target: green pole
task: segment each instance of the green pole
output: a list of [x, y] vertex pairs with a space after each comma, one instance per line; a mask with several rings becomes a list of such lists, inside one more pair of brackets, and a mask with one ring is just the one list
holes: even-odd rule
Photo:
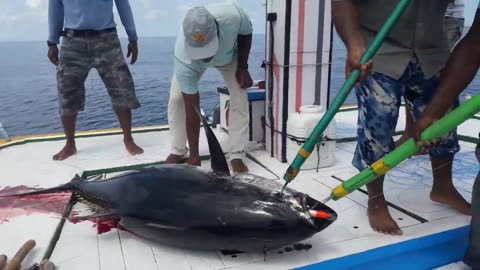
[[[403, 161], [418, 152], [419, 148], [412, 137], [393, 151], [367, 168], [335, 188], [333, 189], [329, 199], [337, 200], [384, 175], [390, 170]], [[480, 111], [480, 94], [478, 94], [470, 99], [435, 123], [430, 126], [422, 132], [422, 141], [431, 141], [435, 139], [438, 139], [461, 124]]]
[[[310, 155], [316, 144], [321, 138], [321, 136], [349, 94], [351, 90], [358, 80], [361, 72], [357, 69], [352, 71], [352, 72], [344, 84], [330, 107], [316, 126], [303, 146], [297, 154], [294, 160], [287, 170], [284, 176], [284, 180], [287, 181], [286, 185], [295, 178], [304, 162]], [[400, 1], [382, 27], [375, 38], [362, 57], [360, 62], [363, 64], [367, 63], [374, 56], [389, 33], [408, 6], [411, 0], [400, 0]]]

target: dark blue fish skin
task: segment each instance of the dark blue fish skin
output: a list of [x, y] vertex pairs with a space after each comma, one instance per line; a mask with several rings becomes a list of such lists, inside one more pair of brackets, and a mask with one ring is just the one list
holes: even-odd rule
[[250, 183], [231, 177], [221, 177], [187, 165], [160, 165], [104, 181], [88, 182], [81, 182], [76, 185], [77, 190], [88, 200], [94, 201], [100, 197], [104, 208], [111, 209], [113, 214], [121, 218], [120, 224], [129, 231], [137, 235], [172, 246], [195, 249], [222, 249], [246, 251], [269, 249], [294, 243], [308, 238], [331, 224], [336, 217], [336, 213], [331, 209], [320, 204], [318, 208], [333, 215], [332, 219], [311, 219], [308, 215], [308, 209], [294, 209], [291, 202], [294, 199], [300, 206], [304, 197], [306, 204], [313, 205], [318, 202], [305, 195], [289, 190], [283, 197], [278, 194], [278, 190], [273, 191], [255, 183], [262, 181], [275, 181], [258, 177], [256, 182]]

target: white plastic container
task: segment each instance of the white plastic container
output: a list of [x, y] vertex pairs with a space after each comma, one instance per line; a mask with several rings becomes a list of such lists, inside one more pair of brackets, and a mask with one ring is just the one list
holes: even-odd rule
[[[287, 161], [290, 165], [295, 158], [298, 152], [310, 135], [317, 124], [321, 119], [325, 112], [321, 105], [309, 105], [307, 106], [302, 106], [299, 113], [294, 113], [289, 116], [287, 123]], [[336, 145], [335, 141], [336, 135], [336, 123], [334, 117], [323, 134], [320, 143], [315, 146], [310, 155], [303, 164], [300, 169], [303, 170], [310, 170], [332, 166], [335, 162], [335, 151]]]

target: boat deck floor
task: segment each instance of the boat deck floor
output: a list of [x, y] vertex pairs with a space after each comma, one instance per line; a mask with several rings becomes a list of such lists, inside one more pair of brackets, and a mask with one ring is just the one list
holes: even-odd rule
[[[98, 224], [86, 221], [77, 223], [65, 221], [60, 237], [54, 248], [51, 259], [60, 269], [211, 269], [290, 269], [294, 268], [315, 269], [360, 269], [365, 263], [376, 262], [369, 269], [394, 268], [395, 258], [404, 253], [421, 255], [420, 249], [428, 249], [430, 244], [445, 245], [436, 256], [439, 267], [447, 263], [444, 251], [464, 244], [470, 218], [442, 205], [433, 202], [428, 198], [432, 183], [432, 170], [428, 156], [415, 156], [405, 161], [388, 173], [385, 179], [384, 193], [389, 203], [390, 213], [404, 232], [401, 236], [386, 235], [373, 231], [369, 225], [366, 208], [368, 201], [365, 187], [338, 201], [328, 201], [328, 205], [339, 214], [338, 220], [325, 230], [304, 241], [309, 248], [288, 247], [264, 253], [225, 254], [220, 251], [216, 252], [192, 251], [168, 247], [139, 238], [127, 232], [115, 229], [97, 234]], [[141, 155], [131, 156], [124, 150], [121, 134], [106, 135], [86, 134], [77, 140], [78, 153], [65, 161], [52, 161], [51, 156], [63, 146], [64, 139], [52, 137], [14, 142], [0, 150], [1, 177], [0, 182], [0, 192], [27, 187], [51, 187], [67, 182], [76, 174], [100, 174], [107, 177], [136, 165], [163, 161], [169, 153], [169, 137], [168, 130], [160, 128], [134, 133], [135, 140], [146, 151]], [[21, 202], [0, 201], [0, 253], [12, 257], [21, 245], [30, 238], [38, 244], [25, 261], [24, 267], [40, 261], [61, 221], [61, 214], [66, 206], [68, 197], [49, 198], [50, 208], [45, 201], [25, 208]], [[356, 129], [356, 111], [337, 113], [337, 139], [343, 139], [336, 143], [336, 162], [333, 166], [316, 170], [302, 171], [290, 186], [319, 200], [326, 198], [334, 187], [358, 173], [351, 163], [356, 143], [352, 137]], [[461, 141], [461, 151], [457, 154], [453, 164], [453, 176], [455, 185], [466, 199], [470, 201], [473, 182], [480, 168], [474, 154], [475, 144], [468, 142], [468, 138], [478, 138], [480, 120], [472, 119], [460, 126], [458, 132], [467, 139]], [[263, 149], [263, 145], [252, 144], [246, 162], [252, 173], [280, 181], [288, 165], [270, 157]], [[403, 267], [409, 265], [414, 269], [422, 269], [422, 263], [413, 259], [409, 262], [404, 261]], [[209, 155], [205, 137], [201, 131], [201, 155]], [[219, 140], [223, 145], [227, 138], [227, 133], [215, 130]], [[444, 269], [460, 269], [461, 264], [451, 264]], [[404, 120], [400, 119], [397, 130], [404, 128]], [[204, 160], [201, 167], [209, 167], [209, 160]], [[437, 236], [444, 240], [431, 240]], [[430, 260], [436, 259], [434, 255], [429, 255]], [[424, 264], [432, 265], [431, 261]]]

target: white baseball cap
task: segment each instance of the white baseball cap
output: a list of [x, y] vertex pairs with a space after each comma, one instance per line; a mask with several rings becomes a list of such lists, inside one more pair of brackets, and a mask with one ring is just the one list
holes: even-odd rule
[[217, 25], [214, 17], [205, 7], [194, 7], [189, 9], [183, 21], [183, 31], [185, 38], [185, 43], [186, 51], [190, 59], [195, 60], [203, 59], [212, 57], [218, 51], [218, 46]]

